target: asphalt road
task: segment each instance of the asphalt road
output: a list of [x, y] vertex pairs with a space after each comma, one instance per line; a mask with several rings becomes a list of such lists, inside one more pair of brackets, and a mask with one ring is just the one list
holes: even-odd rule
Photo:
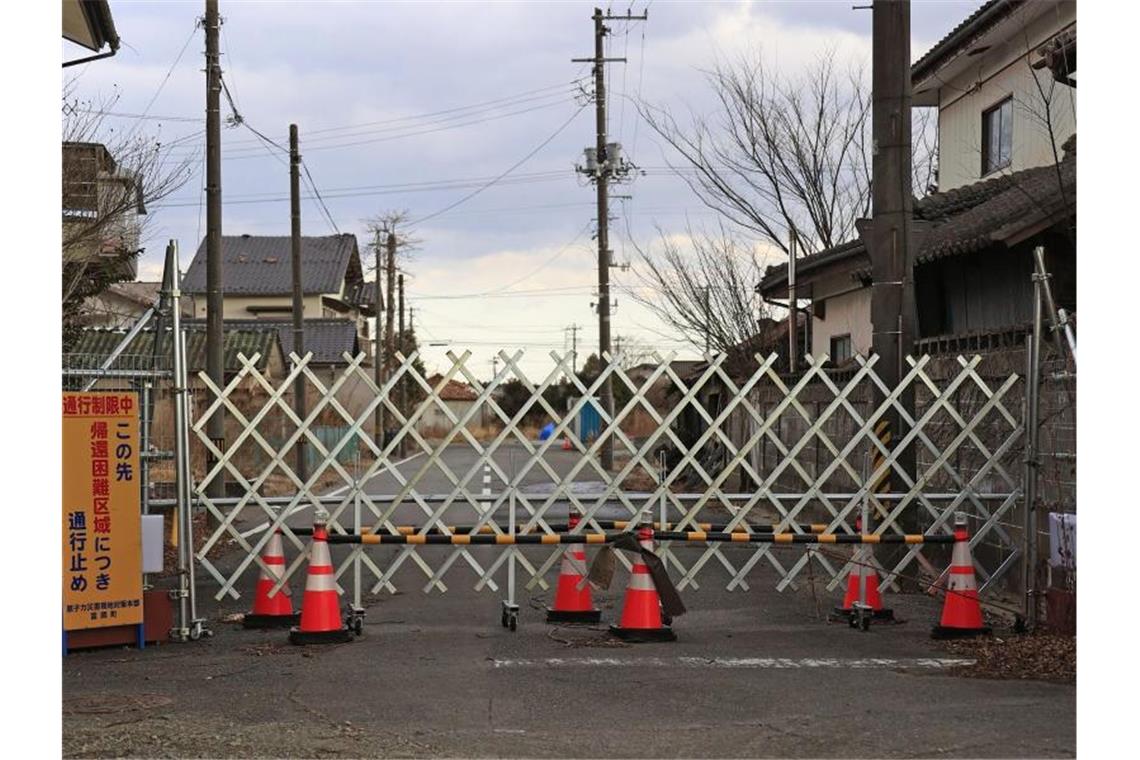
[[[367, 596], [364, 634], [348, 645], [300, 648], [287, 645], [284, 632], [245, 631], [225, 618], [249, 608], [256, 573], [248, 573], [241, 584], [242, 600], [213, 601], [214, 583], [199, 573], [200, 611], [212, 621], [213, 639], [132, 651], [117, 649], [70, 654], [64, 661], [64, 743], [66, 756], [383, 757], [395, 756], [816, 757], [1067, 757], [1075, 755], [1075, 689], [1072, 685], [960, 677], [955, 669], [966, 664], [928, 638], [939, 602], [921, 595], [886, 595], [902, 622], [861, 632], [826, 621], [826, 613], [842, 597], [806, 583], [798, 592], [775, 592], [776, 573], [764, 562], [749, 576], [751, 592], [726, 592], [727, 572], [713, 561], [700, 576], [701, 588], [682, 592], [689, 612], [674, 621], [677, 643], [630, 645], [614, 641], [604, 628], [619, 615], [626, 574], [620, 570], [610, 591], [594, 592], [604, 623], [590, 628], [554, 627], [543, 622], [550, 593], [520, 591], [521, 621], [515, 633], [499, 626], [501, 592], [473, 591], [476, 575], [460, 560], [446, 576], [449, 592], [423, 592], [424, 574], [408, 562], [394, 578], [401, 593]], [[371, 547], [383, 567], [401, 547]], [[497, 547], [471, 547], [480, 562], [495, 557]], [[724, 550], [738, 565], [749, 548], [727, 545]], [[234, 550], [218, 562], [225, 569], [234, 567], [242, 554]], [[788, 565], [802, 548], [775, 548]], [[554, 547], [528, 547], [527, 556], [545, 558]], [[334, 547], [334, 560], [346, 555], [347, 547]], [[303, 580], [292, 584], [298, 600]]]

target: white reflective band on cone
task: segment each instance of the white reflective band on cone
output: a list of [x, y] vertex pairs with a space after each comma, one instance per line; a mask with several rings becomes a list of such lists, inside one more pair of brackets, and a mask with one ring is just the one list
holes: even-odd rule
[[336, 583], [334, 573], [310, 573], [307, 577], [305, 590], [308, 592], [336, 592]]

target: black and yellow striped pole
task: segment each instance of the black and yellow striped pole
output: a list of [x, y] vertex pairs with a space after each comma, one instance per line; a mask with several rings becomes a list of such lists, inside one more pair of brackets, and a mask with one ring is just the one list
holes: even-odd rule
[[[400, 534], [328, 535], [329, 544], [396, 545], [497, 545], [501, 546], [526, 545], [607, 544], [628, 536], [627, 532], [611, 533], [558, 533], [509, 535], [471, 534], [448, 535], [444, 534]], [[893, 534], [876, 535], [846, 534], [763, 533], [691, 531], [659, 531], [654, 534], [655, 539], [692, 543], [851, 544], [950, 544], [955, 540], [953, 535]]]

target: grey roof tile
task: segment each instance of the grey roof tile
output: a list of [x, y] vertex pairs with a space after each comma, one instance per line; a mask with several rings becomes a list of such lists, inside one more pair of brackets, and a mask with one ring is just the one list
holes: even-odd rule
[[[222, 237], [223, 295], [286, 295], [292, 293], [291, 240], [290, 236], [266, 236], [241, 235]], [[331, 236], [303, 236], [301, 252], [302, 264], [302, 287], [305, 294], [340, 293], [348, 273], [360, 271], [359, 254], [355, 235], [345, 233]], [[182, 291], [201, 295], [206, 292], [206, 242], [204, 238], [182, 281]]]

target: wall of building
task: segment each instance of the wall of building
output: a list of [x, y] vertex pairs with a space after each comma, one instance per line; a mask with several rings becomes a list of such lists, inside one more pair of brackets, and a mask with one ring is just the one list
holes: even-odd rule
[[[417, 423], [417, 430], [428, 435], [434, 433], [444, 434], [452, 429], [453, 423], [440, 408], [438, 403], [430, 402]], [[472, 408], [476, 402], [472, 401], [446, 401], [447, 406], [457, 419], [462, 419]], [[482, 408], [468, 423], [466, 427], [471, 430], [484, 425], [483, 417], [486, 407]]]
[[[223, 301], [223, 319], [254, 319], [260, 316], [271, 319], [281, 319], [291, 312], [274, 312], [262, 315], [249, 311], [249, 307], [280, 306], [290, 308], [292, 304], [291, 296], [246, 296], [226, 295]], [[303, 313], [305, 318], [318, 318], [322, 316], [322, 295], [308, 295], [303, 298]], [[193, 298], [194, 316], [201, 319], [206, 317], [207, 300], [205, 294], [194, 294]]]
[[[1060, 145], [1076, 131], [1076, 90], [1054, 81], [1049, 70], [1033, 70], [1029, 64], [1037, 57], [1026, 55], [1063, 30], [1076, 24], [1075, 2], [1057, 3], [1008, 41], [990, 48], [964, 73], [951, 79], [942, 87], [939, 109], [939, 191], [945, 191], [981, 180], [982, 144], [982, 113], [1008, 96], [1013, 98], [1012, 165], [987, 176], [993, 176], [1052, 163], [1054, 156], [1048, 130], [1041, 121], [1047, 105], [1034, 81], [1035, 77], [1047, 95], [1052, 90], [1049, 109], [1059, 159]], [[1030, 2], [1021, 14], [1037, 12], [1036, 5]]]
[[812, 354], [816, 356], [830, 352], [830, 338], [836, 335], [851, 334], [853, 353], [870, 354], [872, 338], [871, 316], [871, 288], [858, 286], [847, 273], [826, 277], [812, 283], [812, 292], [815, 302], [824, 301], [824, 319], [813, 316], [812, 327]]

